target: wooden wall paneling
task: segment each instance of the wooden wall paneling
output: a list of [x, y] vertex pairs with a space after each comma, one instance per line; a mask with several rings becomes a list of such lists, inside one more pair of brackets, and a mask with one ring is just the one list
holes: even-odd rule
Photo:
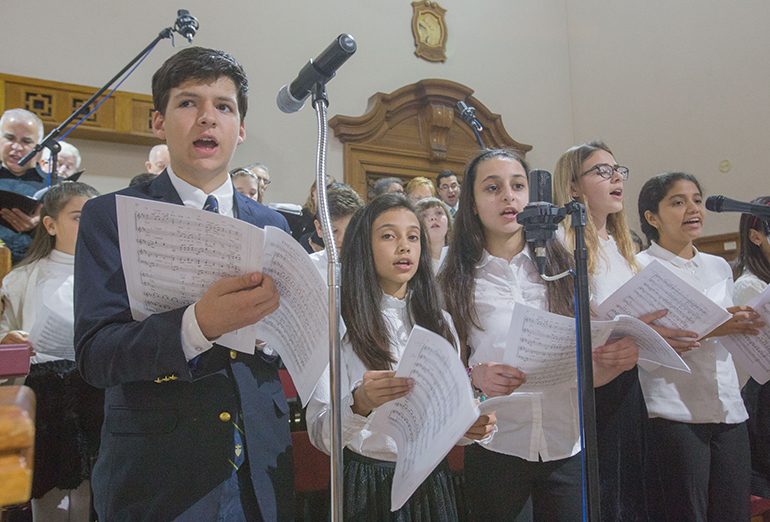
[[[106, 141], [142, 145], [154, 145], [163, 142], [152, 133], [151, 121], [153, 108], [152, 97], [144, 94], [116, 91], [92, 115], [69, 135], [74, 138]], [[91, 87], [4, 74], [0, 73], [0, 107], [3, 111], [13, 108], [24, 108], [38, 115], [44, 123], [44, 130], [46, 134], [59, 125], [99, 89]], [[77, 118], [65, 131], [77, 123]]]
[[736, 259], [740, 251], [740, 237], [738, 232], [729, 233], [702, 237], [698, 238], [693, 241], [694, 245], [699, 251], [722, 257], [730, 262]]

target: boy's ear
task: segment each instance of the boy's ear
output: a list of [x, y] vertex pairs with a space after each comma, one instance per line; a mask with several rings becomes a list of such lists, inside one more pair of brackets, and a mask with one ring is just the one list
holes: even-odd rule
[[244, 142], [246, 133], [245, 132], [245, 122], [241, 120], [239, 131], [239, 135], [237, 143], [237, 145], [239, 145]]
[[315, 228], [317, 233], [320, 238], [323, 238], [323, 231], [320, 223], [318, 219], [315, 219], [314, 222]]
[[163, 115], [158, 111], [153, 112], [153, 119], [152, 126], [154, 134], [161, 139], [164, 140], [166, 139], [165, 130], [165, 120]]

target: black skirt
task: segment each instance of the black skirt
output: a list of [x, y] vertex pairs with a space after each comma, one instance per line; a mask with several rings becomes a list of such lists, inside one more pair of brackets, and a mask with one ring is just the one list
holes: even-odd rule
[[450, 468], [445, 458], [419, 487], [402, 508], [395, 512], [390, 512], [391, 500], [391, 487], [395, 470], [395, 463], [368, 458], [345, 448], [344, 453], [344, 521], [349, 522], [458, 522], [458, 515], [455, 493]]
[[40, 498], [55, 487], [61, 489], [75, 489], [85, 480], [90, 479], [92, 459], [98, 452], [103, 414], [104, 392], [85, 383], [78, 372], [73, 361], [58, 360], [32, 365], [25, 384], [35, 392], [36, 400], [34, 463], [32, 498]]
[[601, 518], [603, 522], [655, 522], [667, 519], [663, 510], [662, 493], [658, 465], [653, 449], [647, 410], [638, 375], [638, 369], [634, 368], [620, 375], [608, 384], [595, 389], [598, 463], [599, 467]]
[[770, 382], [763, 385], [751, 378], [744, 387], [742, 391], [742, 396], [749, 415], [747, 426], [750, 440], [752, 476], [751, 489], [751, 494], [764, 498], [770, 498]]

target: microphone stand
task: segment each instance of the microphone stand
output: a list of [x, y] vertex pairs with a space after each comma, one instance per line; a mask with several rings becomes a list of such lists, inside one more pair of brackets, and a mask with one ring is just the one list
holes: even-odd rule
[[328, 125], [327, 116], [328, 99], [324, 83], [320, 82], [314, 86], [312, 94], [312, 103], [317, 115], [318, 131], [318, 143], [316, 177], [316, 191], [318, 202], [318, 216], [321, 222], [326, 250], [328, 258], [329, 318], [330, 389], [332, 427], [331, 432], [331, 522], [343, 522], [343, 459], [341, 405], [341, 355], [339, 327], [341, 322], [340, 295], [340, 263], [329, 214], [326, 186], [326, 160]]
[[171, 38], [174, 29], [170, 27], [161, 31], [157, 37], [116, 75], [106, 84], [87, 100], [73, 113], [63, 122], [55, 128], [39, 143], [26, 155], [18, 162], [18, 166], [23, 166], [29, 162], [32, 158], [45, 148], [49, 149], [51, 153], [51, 170], [49, 180], [49, 186], [56, 181], [57, 177], [56, 170], [58, 152], [62, 149], [58, 144], [57, 138], [66, 127], [77, 117], [88, 112], [89, 108], [95, 101], [100, 96], [121, 77], [138, 61], [145, 55], [161, 40], [167, 38]]
[[[592, 352], [589, 282], [587, 264], [588, 256], [585, 241], [584, 228], [588, 222], [585, 206], [573, 199], [561, 209], [548, 202], [536, 202], [528, 204], [517, 217], [517, 221], [524, 225], [527, 241], [544, 245], [546, 241], [554, 239], [557, 226], [567, 215], [571, 215], [571, 225], [575, 234], [575, 248], [574, 252], [575, 270], [551, 277], [544, 274], [545, 268], [544, 263], [537, 263], [540, 276], [547, 281], [552, 281], [570, 274], [574, 276], [575, 296], [575, 312], [577, 336], [577, 357], [580, 416], [581, 446], [581, 457], [583, 464], [583, 485], [584, 521], [597, 522], [601, 521], [595, 399], [595, 393], [593, 381]], [[536, 247], [536, 255], [545, 256], [544, 247]]]

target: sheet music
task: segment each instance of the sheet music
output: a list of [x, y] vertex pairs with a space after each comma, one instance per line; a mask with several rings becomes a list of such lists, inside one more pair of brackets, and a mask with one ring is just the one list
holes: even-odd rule
[[720, 338], [723, 344], [733, 357], [759, 384], [763, 384], [770, 380], [770, 285], [762, 293], [747, 303], [752, 308], [761, 315], [760, 321], [766, 322], [766, 326], [760, 329], [760, 334], [756, 336], [748, 335], [730, 335]]
[[273, 278], [280, 297], [280, 308], [257, 323], [257, 338], [264, 340], [279, 353], [293, 380], [303, 404], [306, 404], [329, 361], [329, 321], [328, 288], [313, 262], [298, 242], [286, 232], [274, 227], [266, 227], [263, 272]]
[[[134, 320], [142, 320], [150, 315], [180, 308], [195, 303], [213, 283], [224, 277], [235, 276], [262, 270], [264, 232], [254, 225], [218, 214], [164, 202], [116, 195], [118, 227], [121, 257], [132, 314]], [[255, 352], [256, 327], [252, 325], [221, 336], [217, 343], [232, 349], [251, 354]]]
[[669, 314], [654, 322], [662, 326], [695, 332], [701, 338], [729, 319], [731, 314], [679, 277], [655, 259], [650, 264], [623, 285], [602, 303], [598, 306], [597, 313], [599, 318], [609, 319], [619, 315], [626, 315], [637, 317], [666, 308]]
[[74, 345], [74, 322], [73, 299], [73, 286], [74, 276], [70, 276], [65, 281], [53, 294], [45, 298], [42, 307], [38, 312], [28, 338], [29, 342], [37, 353], [49, 355], [73, 361], [75, 360]]
[[[574, 318], [563, 316], [515, 303], [512, 315], [504, 356], [502, 362], [519, 369], [527, 375], [527, 382], [516, 391], [531, 391], [573, 381], [577, 378], [577, 332]], [[592, 349], [605, 344], [608, 339], [630, 336], [636, 341], [641, 359], [689, 372], [689, 368], [675, 351], [650, 326], [632, 317], [620, 316], [610, 321], [591, 321]]]
[[391, 512], [401, 508], [409, 498], [477, 419], [479, 412], [474, 403], [472, 390], [464, 367], [454, 347], [442, 337], [416, 325], [411, 333], [396, 373], [396, 377], [411, 377], [416, 384], [405, 397], [387, 403], [376, 410], [371, 425], [372, 431], [380, 431], [392, 437], [397, 444], [398, 453], [391, 495]]

